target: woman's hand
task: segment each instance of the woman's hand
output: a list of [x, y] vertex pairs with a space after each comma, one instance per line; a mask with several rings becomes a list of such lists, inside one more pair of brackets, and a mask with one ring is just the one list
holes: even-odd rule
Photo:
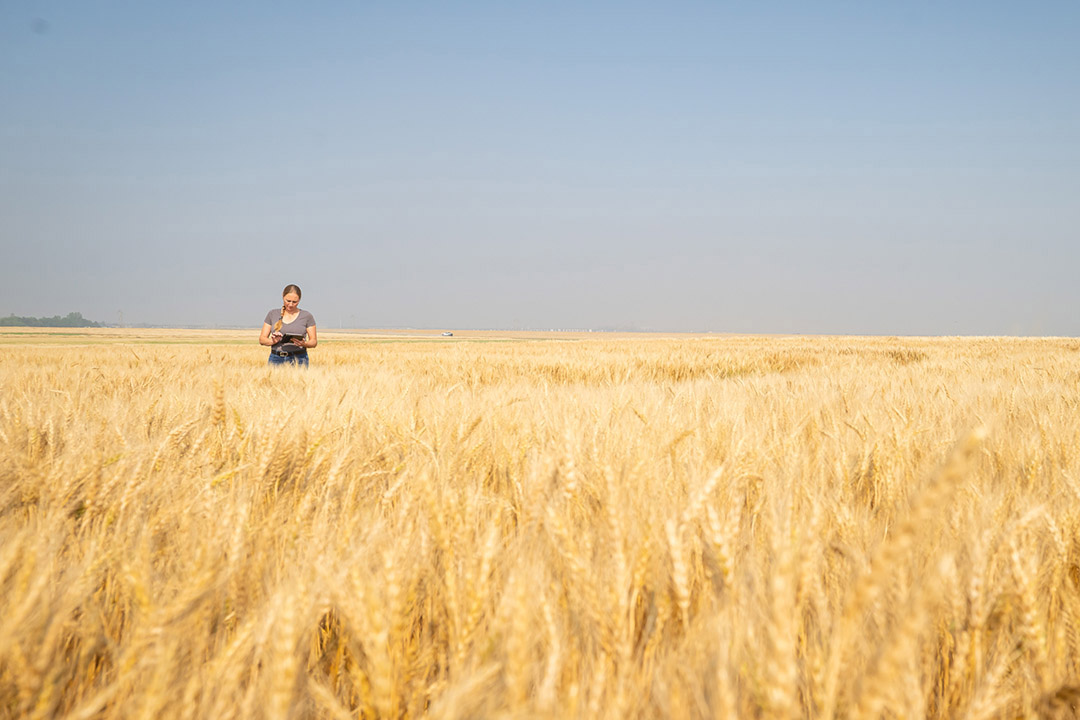
[[264, 323], [259, 339], [259, 344], [266, 346], [271, 346], [281, 339], [281, 332], [274, 333], [271, 324]]

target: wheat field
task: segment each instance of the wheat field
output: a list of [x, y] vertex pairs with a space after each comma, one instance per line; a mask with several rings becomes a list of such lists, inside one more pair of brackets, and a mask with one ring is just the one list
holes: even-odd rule
[[309, 370], [270, 369], [253, 333], [198, 331], [23, 332], [0, 333], [0, 718], [967, 718], [1072, 717], [1080, 692], [1080, 341], [1070, 339], [651, 336], [458, 337], [444, 340], [323, 333]]

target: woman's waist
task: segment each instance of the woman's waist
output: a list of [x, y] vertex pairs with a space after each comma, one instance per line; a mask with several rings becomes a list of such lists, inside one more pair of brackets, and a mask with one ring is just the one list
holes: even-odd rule
[[308, 349], [291, 343], [278, 343], [278, 344], [271, 346], [271, 353], [275, 355], [284, 356], [292, 356], [306, 354]]

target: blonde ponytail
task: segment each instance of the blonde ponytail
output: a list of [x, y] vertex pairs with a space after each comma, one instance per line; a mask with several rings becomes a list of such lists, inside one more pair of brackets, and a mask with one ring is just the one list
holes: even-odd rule
[[282, 325], [285, 312], [285, 305], [283, 305], [280, 316], [276, 323], [274, 324], [272, 332], [277, 333], [280, 329]]

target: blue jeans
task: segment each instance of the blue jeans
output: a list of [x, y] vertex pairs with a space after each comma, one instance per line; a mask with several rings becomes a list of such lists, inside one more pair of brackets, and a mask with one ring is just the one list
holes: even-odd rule
[[305, 368], [309, 366], [309, 360], [307, 352], [286, 356], [277, 355], [272, 352], [269, 356], [268, 364], [272, 366], [293, 365], [301, 366]]

